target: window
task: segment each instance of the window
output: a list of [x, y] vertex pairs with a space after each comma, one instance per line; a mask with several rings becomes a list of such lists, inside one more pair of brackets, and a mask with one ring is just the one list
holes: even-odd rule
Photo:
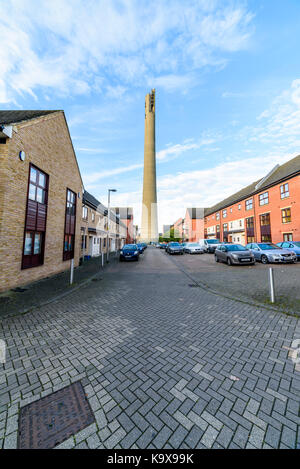
[[232, 208], [230, 208], [230, 213], [232, 213]]
[[261, 206], [265, 205], [269, 203], [269, 196], [268, 192], [266, 192], [264, 193], [259, 195], [259, 205]]
[[283, 199], [287, 197], [289, 197], [289, 187], [288, 183], [284, 184], [280, 186], [280, 191], [281, 199]]
[[250, 210], [253, 209], [253, 200], [252, 198], [247, 200], [246, 199], [245, 206], [246, 210]]
[[268, 213], [260, 215], [260, 224], [261, 238], [261, 242], [270, 242], [272, 241], [271, 236], [270, 216], [270, 213]]
[[283, 240], [286, 241], [291, 241], [289, 242], [293, 241], [293, 234], [291, 233], [284, 233], [283, 236]]
[[216, 213], [216, 220], [219, 220], [220, 218], [220, 213], [218, 213], [220, 212]]
[[224, 219], [225, 218], [227, 217], [227, 209], [224, 209], [222, 213]]
[[94, 223], [95, 219], [95, 214], [96, 213], [92, 212], [92, 220]]
[[247, 236], [247, 244], [252, 243], [255, 241], [254, 236]]
[[24, 243], [22, 259], [22, 269], [24, 269], [38, 266], [43, 264], [44, 260], [44, 250], [47, 212], [48, 192], [48, 175], [43, 172], [33, 165], [30, 165], [29, 172], [28, 192], [26, 217], [24, 237]]
[[282, 216], [282, 223], [290, 223], [291, 221], [291, 208], [285, 208], [287, 209], [283, 209], [281, 210]]
[[260, 221], [261, 226], [266, 226], [270, 225], [270, 214], [268, 213], [266, 214], [260, 215]]
[[65, 232], [64, 236], [63, 257], [63, 261], [75, 258], [74, 257], [75, 229], [76, 221], [76, 194], [69, 189], [67, 189], [66, 211], [65, 216]]
[[251, 229], [252, 228], [253, 230], [254, 226], [254, 218], [252, 217], [248, 218], [246, 220], [246, 225], [247, 229]]
[[241, 210], [241, 204], [238, 205], [238, 210]]
[[81, 249], [83, 249], [81, 250], [86, 249], [87, 241], [87, 237], [86, 235], [82, 235], [81, 238]]
[[83, 205], [82, 212], [82, 217], [84, 220], [88, 220], [88, 208], [84, 206]]
[[223, 225], [223, 231], [227, 232], [228, 230], [228, 225], [229, 224], [225, 223]]

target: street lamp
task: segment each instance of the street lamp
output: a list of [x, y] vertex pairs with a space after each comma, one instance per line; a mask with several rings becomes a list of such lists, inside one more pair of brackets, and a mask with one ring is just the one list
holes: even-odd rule
[[110, 250], [109, 239], [110, 229], [109, 231], [110, 225], [110, 193], [113, 192], [117, 192], [117, 190], [115, 189], [108, 189], [108, 214], [107, 231], [107, 262], [109, 262], [109, 252]]

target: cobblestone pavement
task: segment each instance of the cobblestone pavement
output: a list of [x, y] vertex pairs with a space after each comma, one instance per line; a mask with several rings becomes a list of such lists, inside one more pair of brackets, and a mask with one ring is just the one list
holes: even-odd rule
[[101, 281], [92, 282], [58, 301], [24, 315], [1, 320], [0, 337], [5, 338], [8, 348], [6, 365], [0, 365], [0, 447], [15, 448], [17, 443], [18, 413], [20, 407], [78, 380], [82, 381], [97, 421], [59, 445], [59, 448], [300, 448], [299, 415], [300, 368], [295, 363], [297, 339], [300, 339], [299, 319], [279, 313], [233, 301], [189, 285], [192, 281], [175, 266], [174, 262], [160, 251], [148, 248], [138, 263], [123, 263], [109, 266]]
[[[229, 266], [224, 263], [216, 263], [212, 254], [194, 255], [187, 254], [183, 256], [172, 256], [172, 259], [178, 267], [182, 268], [196, 280], [219, 292], [238, 298], [266, 304], [270, 304], [269, 289], [269, 267], [273, 267], [276, 293], [276, 307], [286, 311], [295, 312], [300, 315], [300, 262], [293, 264], [272, 264], [264, 265], [257, 261], [255, 266]], [[163, 250], [162, 254], [169, 256]]]

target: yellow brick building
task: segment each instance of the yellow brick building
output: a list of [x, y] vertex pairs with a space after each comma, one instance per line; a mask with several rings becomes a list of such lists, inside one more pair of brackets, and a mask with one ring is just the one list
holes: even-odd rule
[[83, 185], [76, 157], [63, 111], [0, 111], [0, 292], [62, 271], [70, 267], [70, 259], [74, 258], [74, 265], [78, 266], [81, 246], [81, 228]]

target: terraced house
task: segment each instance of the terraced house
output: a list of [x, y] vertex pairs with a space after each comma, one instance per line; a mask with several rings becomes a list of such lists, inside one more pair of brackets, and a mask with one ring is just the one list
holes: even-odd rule
[[64, 113], [63, 111], [0, 111], [0, 285], [0, 292], [60, 272], [70, 267], [69, 260], [74, 258], [75, 267], [79, 263], [80, 249], [80, 228], [82, 205], [83, 184]]
[[222, 241], [245, 244], [253, 242], [270, 242], [277, 243], [283, 241], [300, 241], [300, 155], [283, 164], [275, 166], [265, 177], [253, 183], [210, 208], [205, 210], [204, 231], [206, 238], [217, 238]]
[[84, 191], [83, 198], [81, 224], [81, 257], [93, 257], [98, 256], [102, 253], [107, 253], [108, 245], [111, 253], [121, 248], [125, 243], [128, 236], [128, 230], [126, 224], [122, 222], [122, 221], [116, 212], [112, 208], [110, 211], [110, 216], [109, 231], [108, 228], [108, 209], [90, 193], [86, 191]]

